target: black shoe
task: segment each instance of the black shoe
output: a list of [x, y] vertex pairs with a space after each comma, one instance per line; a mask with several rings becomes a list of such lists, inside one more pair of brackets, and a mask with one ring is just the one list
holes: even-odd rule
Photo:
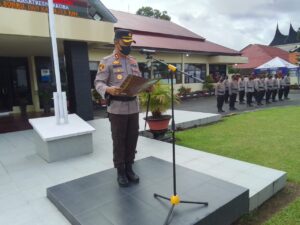
[[125, 168], [127, 179], [128, 177], [128, 180], [134, 183], [139, 183], [139, 176], [136, 174], [135, 173], [132, 168], [132, 164], [126, 164], [126, 170]]
[[127, 187], [129, 186], [129, 182], [127, 177], [126, 174], [124, 165], [119, 167], [118, 166], [117, 171], [118, 174], [117, 179], [118, 183], [120, 187]]

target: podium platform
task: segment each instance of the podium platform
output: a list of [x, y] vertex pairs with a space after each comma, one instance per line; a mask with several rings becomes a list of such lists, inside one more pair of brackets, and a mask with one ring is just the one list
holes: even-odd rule
[[[141, 179], [139, 184], [133, 184], [129, 187], [125, 188], [120, 188], [117, 183], [115, 169], [110, 169], [51, 187], [47, 189], [47, 196], [63, 215], [74, 225], [158, 225], [163, 224], [168, 212], [170, 208], [170, 203], [153, 198], [153, 192], [167, 196], [171, 196], [173, 191], [172, 186], [172, 164], [166, 161], [153, 157], [148, 157], [135, 162], [134, 169], [140, 175]], [[186, 168], [181, 166], [177, 166], [177, 191], [181, 199], [193, 201], [205, 201], [209, 202], [209, 206], [186, 204], [180, 204], [175, 207], [173, 217], [171, 224], [176, 225], [194, 224], [201, 225], [229, 225], [249, 210], [249, 190], [245, 188]]]

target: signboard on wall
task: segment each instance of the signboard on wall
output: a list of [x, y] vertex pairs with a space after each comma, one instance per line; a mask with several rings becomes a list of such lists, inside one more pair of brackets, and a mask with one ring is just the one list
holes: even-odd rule
[[[54, 13], [57, 14], [67, 16], [86, 18], [91, 18], [90, 13], [89, 11], [93, 11], [93, 10], [89, 2], [89, 0], [53, 0], [54, 4]], [[48, 1], [46, 0], [0, 0], [0, 7], [10, 8], [15, 9], [32, 11], [48, 13]]]

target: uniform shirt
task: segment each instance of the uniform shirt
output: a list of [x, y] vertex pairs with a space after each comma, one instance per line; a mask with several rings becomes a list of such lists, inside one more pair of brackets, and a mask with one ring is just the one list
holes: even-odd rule
[[225, 85], [224, 81], [222, 82], [218, 82], [215, 89], [215, 95], [218, 96], [223, 96], [225, 93]]
[[230, 96], [232, 94], [237, 94], [238, 92], [238, 82], [236, 80], [232, 80], [229, 84], [229, 92]]
[[285, 86], [285, 80], [281, 78], [279, 80], [280, 89], [283, 89]]
[[273, 78], [273, 90], [275, 90], [279, 89], [279, 85], [278, 78]]
[[225, 81], [224, 79], [225, 90], [228, 91], [229, 89], [229, 82], [227, 78]]
[[258, 87], [259, 91], [265, 91], [266, 90], [265, 87], [265, 81], [262, 77], [261, 79], [259, 79]]
[[265, 85], [263, 80], [261, 79], [256, 79], [255, 82], [255, 89], [257, 92], [262, 91], [266, 90], [265, 89]]
[[245, 89], [245, 80], [239, 80], [238, 85], [238, 90], [240, 91], [244, 91]]
[[273, 90], [274, 83], [272, 79], [268, 79], [267, 78], [266, 83], [267, 90]]
[[290, 86], [290, 77], [286, 76], [284, 78], [285, 86]]
[[[104, 99], [107, 87], [116, 86], [118, 88], [128, 75], [142, 76], [141, 75], [136, 59], [131, 56], [123, 57], [119, 56], [114, 50], [113, 54], [103, 58], [100, 62], [97, 74], [94, 83], [96, 89], [98, 93], [100, 93]], [[129, 101], [123, 101], [111, 100], [110, 104], [107, 108], [107, 112], [114, 114], [121, 114], [123, 115], [137, 113], [139, 112], [139, 102], [137, 97], [135, 100]]]
[[248, 93], [253, 93], [254, 91], [254, 81], [252, 80], [247, 80], [245, 86], [245, 92]]

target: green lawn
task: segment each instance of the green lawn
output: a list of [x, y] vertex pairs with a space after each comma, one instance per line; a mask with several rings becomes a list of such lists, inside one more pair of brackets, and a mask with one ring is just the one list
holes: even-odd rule
[[[211, 125], [188, 130], [176, 133], [177, 144], [196, 149], [253, 163], [285, 171], [288, 173], [288, 180], [300, 184], [300, 107], [296, 106], [289, 107], [275, 108], [246, 113], [230, 117], [224, 118], [221, 122]], [[286, 209], [271, 219], [266, 225], [277, 224], [293, 225], [300, 224], [300, 199], [294, 202]]]

